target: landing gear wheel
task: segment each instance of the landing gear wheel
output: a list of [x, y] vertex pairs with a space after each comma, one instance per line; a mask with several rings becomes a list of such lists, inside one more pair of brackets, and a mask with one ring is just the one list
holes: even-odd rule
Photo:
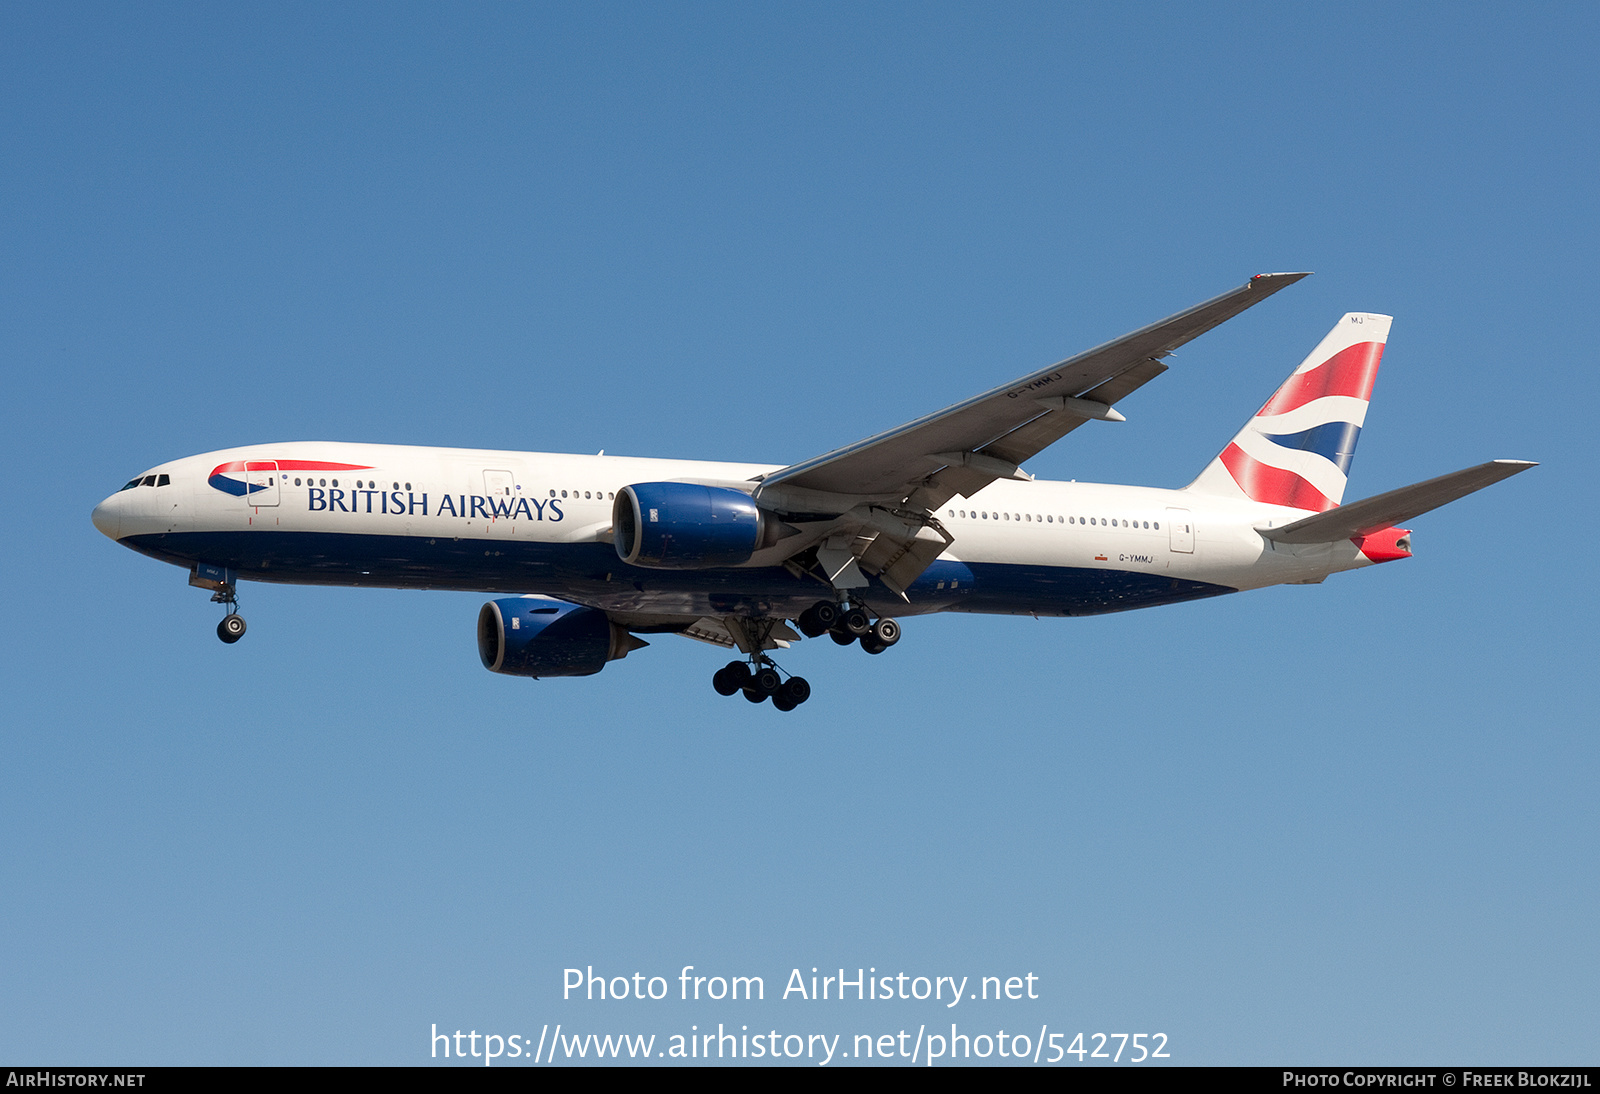
[[713, 687], [721, 696], [732, 696], [746, 686], [750, 680], [750, 669], [742, 662], [733, 661], [713, 675]]
[[870, 633], [860, 639], [861, 646], [867, 653], [875, 655], [883, 652], [888, 647], [874, 635]]
[[769, 665], [763, 665], [756, 668], [751, 675], [749, 688], [760, 693], [764, 697], [770, 696], [776, 693], [781, 685], [781, 679], [777, 670]]
[[764, 693], [760, 692], [753, 687], [744, 687], [741, 692], [748, 701], [754, 704], [758, 704], [763, 702], [769, 697]]
[[854, 637], [859, 637], [868, 633], [872, 627], [871, 619], [864, 609], [857, 607], [853, 607], [844, 613], [841, 622], [842, 628]]
[[774, 707], [781, 711], [787, 712], [793, 710], [797, 704], [781, 691], [772, 696], [771, 700]]
[[871, 637], [884, 648], [888, 648], [898, 642], [902, 633], [900, 625], [894, 620], [889, 618], [880, 618], [873, 626], [871, 630]]
[[834, 630], [829, 632], [830, 636], [834, 642], [842, 646], [851, 644], [856, 640], [855, 636], [846, 631], [840, 630]]
[[780, 709], [790, 709], [807, 701], [812, 693], [809, 683], [803, 677], [793, 676], [783, 684], [778, 693], [774, 698], [774, 705], [779, 705], [779, 700], [782, 699], [791, 704], [787, 707], [780, 706]]
[[244, 636], [246, 629], [246, 623], [242, 616], [235, 613], [230, 613], [224, 617], [217, 627], [217, 634], [220, 640], [226, 644], [233, 644]]
[[820, 601], [802, 612], [796, 621], [801, 631], [806, 637], [815, 638], [827, 633], [837, 625], [840, 613], [837, 605], [830, 601]]

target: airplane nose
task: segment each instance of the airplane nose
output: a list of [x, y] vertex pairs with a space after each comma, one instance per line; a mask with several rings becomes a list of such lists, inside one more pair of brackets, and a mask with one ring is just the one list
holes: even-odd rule
[[114, 540], [119, 539], [120, 527], [120, 515], [117, 510], [116, 495], [112, 495], [94, 507], [92, 514], [92, 519], [95, 527], [105, 535]]

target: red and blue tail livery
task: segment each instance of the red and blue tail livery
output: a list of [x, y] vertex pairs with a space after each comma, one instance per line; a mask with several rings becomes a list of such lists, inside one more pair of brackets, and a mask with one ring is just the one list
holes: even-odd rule
[[1265, 274], [1152, 325], [870, 438], [788, 465], [318, 442], [248, 446], [169, 461], [136, 477], [94, 508], [95, 526], [122, 545], [182, 568], [226, 610], [216, 633], [231, 644], [246, 631], [237, 603], [241, 582], [470, 590], [492, 595], [475, 620], [479, 657], [492, 673], [533, 678], [591, 675], [648, 644], [642, 636], [678, 635], [720, 648], [733, 658], [711, 677], [717, 692], [788, 711], [810, 699], [810, 682], [780, 667], [777, 657], [806, 638], [883, 654], [913, 619], [941, 611], [1071, 617], [1162, 605], [1279, 584], [1314, 584], [1335, 573], [1410, 557], [1411, 532], [1401, 523], [1535, 465], [1499, 459], [1345, 505], [1345, 488], [1391, 324], [1388, 315], [1347, 313], [1192, 484], [1180, 490], [1035, 479], [1022, 464], [1078, 428], [1116, 428], [1120, 403], [1166, 370], [1173, 351], [1307, 275]]
[[1271, 505], [1322, 512], [1340, 504], [1390, 328], [1392, 317], [1365, 313], [1347, 313], [1190, 487], [1192, 491], [1247, 499]]

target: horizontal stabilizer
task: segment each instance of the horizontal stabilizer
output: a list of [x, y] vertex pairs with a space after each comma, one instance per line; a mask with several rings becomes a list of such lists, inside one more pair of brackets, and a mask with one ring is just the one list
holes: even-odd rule
[[1278, 528], [1260, 529], [1262, 535], [1275, 541], [1294, 544], [1323, 543], [1364, 535], [1411, 519], [1537, 465], [1528, 461], [1496, 460], [1329, 510]]

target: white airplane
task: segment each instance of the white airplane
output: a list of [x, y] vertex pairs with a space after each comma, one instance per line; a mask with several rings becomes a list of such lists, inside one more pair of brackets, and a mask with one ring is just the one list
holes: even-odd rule
[[144, 471], [93, 509], [95, 527], [135, 551], [184, 567], [226, 610], [217, 634], [231, 644], [246, 632], [237, 608], [237, 581], [466, 590], [513, 595], [484, 604], [476, 621], [480, 657], [490, 671], [533, 677], [590, 675], [645, 644], [640, 634], [676, 633], [742, 653], [713, 676], [716, 691], [791, 710], [810, 696], [805, 678], [784, 674], [769, 655], [806, 635], [880, 653], [897, 642], [902, 618], [943, 611], [1072, 617], [1153, 606], [1283, 583], [1319, 583], [1332, 573], [1410, 557], [1410, 531], [1396, 525], [1536, 465], [1500, 459], [1343, 506], [1346, 478], [1392, 319], [1386, 315], [1347, 313], [1194, 482], [1179, 490], [1034, 480], [1019, 465], [1085, 423], [1123, 421], [1112, 405], [1166, 370], [1163, 357], [1306, 274], [1260, 274], [1241, 287], [1136, 332], [877, 436], [790, 466], [314, 442], [253, 445], [179, 459]]

